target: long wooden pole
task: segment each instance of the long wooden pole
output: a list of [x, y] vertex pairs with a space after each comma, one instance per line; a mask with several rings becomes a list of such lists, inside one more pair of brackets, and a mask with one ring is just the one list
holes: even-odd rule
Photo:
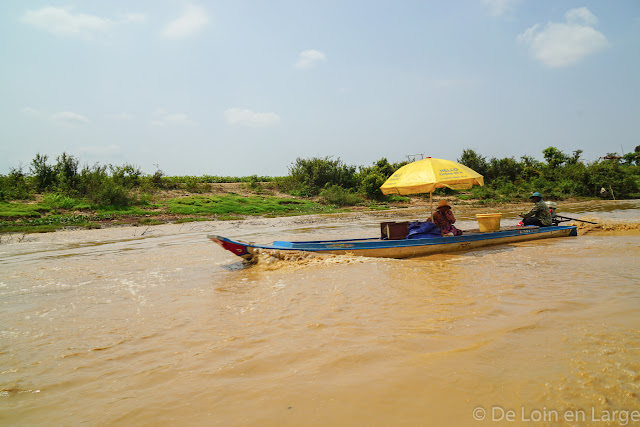
[[432, 196], [432, 192], [430, 192], [430, 210], [429, 215], [432, 216], [433, 214], [433, 205]]

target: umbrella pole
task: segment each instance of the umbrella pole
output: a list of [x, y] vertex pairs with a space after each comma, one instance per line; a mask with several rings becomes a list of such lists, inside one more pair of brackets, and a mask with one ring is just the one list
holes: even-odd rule
[[432, 196], [432, 192], [430, 192], [430, 217], [433, 213], [433, 205]]

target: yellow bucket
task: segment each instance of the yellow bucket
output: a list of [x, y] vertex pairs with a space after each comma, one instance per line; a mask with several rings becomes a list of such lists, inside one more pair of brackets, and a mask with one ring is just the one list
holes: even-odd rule
[[502, 214], [500, 213], [496, 213], [492, 214], [475, 214], [478, 221], [479, 227], [479, 232], [489, 232], [496, 231], [500, 229], [500, 222]]

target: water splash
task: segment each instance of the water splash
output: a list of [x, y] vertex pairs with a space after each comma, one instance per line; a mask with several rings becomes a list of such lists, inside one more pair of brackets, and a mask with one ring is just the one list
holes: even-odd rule
[[265, 249], [255, 249], [253, 257], [251, 261], [256, 267], [268, 270], [275, 270], [285, 268], [304, 268], [312, 266], [365, 263], [368, 262], [375, 262], [377, 259], [360, 256], [351, 255], [347, 254], [343, 255], [315, 253], [298, 251], [281, 251]]
[[585, 216], [577, 219], [594, 222], [597, 224], [595, 224], [573, 221], [568, 224], [577, 226], [579, 236], [580, 235], [584, 235], [590, 233], [612, 232], [626, 234], [635, 234], [640, 233], [640, 222], [635, 221], [615, 220], [604, 220], [600, 218]]

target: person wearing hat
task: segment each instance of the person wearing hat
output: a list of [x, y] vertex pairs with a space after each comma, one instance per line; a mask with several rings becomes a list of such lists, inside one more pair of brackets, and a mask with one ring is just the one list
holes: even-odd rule
[[538, 192], [534, 192], [530, 198], [535, 204], [530, 211], [519, 214], [523, 219], [522, 223], [526, 226], [533, 225], [543, 227], [552, 226], [552, 217], [548, 206], [542, 199], [542, 195]]
[[455, 236], [462, 235], [462, 231], [457, 229], [453, 224], [454, 224], [456, 220], [450, 207], [446, 200], [439, 200], [438, 206], [436, 210], [433, 214], [432, 219], [433, 223], [441, 229], [442, 236], [444, 236], [451, 233]]

